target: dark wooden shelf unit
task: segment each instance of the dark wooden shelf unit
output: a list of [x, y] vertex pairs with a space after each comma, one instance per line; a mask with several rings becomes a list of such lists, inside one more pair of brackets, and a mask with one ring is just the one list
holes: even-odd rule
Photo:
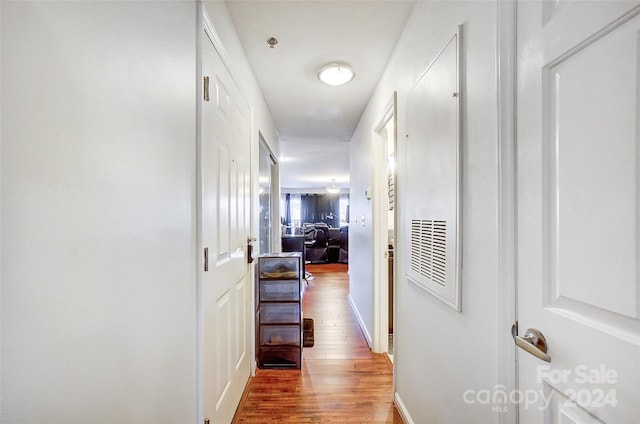
[[259, 256], [258, 263], [257, 308], [257, 363], [260, 368], [287, 368], [300, 369], [302, 358], [302, 333], [303, 329], [302, 308], [302, 255], [297, 251], [288, 253], [264, 254]]

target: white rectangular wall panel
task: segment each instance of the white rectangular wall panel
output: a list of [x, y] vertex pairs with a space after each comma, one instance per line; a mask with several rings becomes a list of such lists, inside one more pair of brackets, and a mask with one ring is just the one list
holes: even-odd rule
[[455, 309], [460, 311], [459, 260], [458, 250], [459, 246], [460, 153], [459, 100], [459, 68], [458, 51], [459, 33], [449, 40], [444, 48], [422, 75], [409, 94], [407, 108], [407, 184], [408, 192], [416, 195], [407, 199], [410, 222], [403, 224], [411, 227], [409, 246], [410, 257], [407, 272], [408, 279]]

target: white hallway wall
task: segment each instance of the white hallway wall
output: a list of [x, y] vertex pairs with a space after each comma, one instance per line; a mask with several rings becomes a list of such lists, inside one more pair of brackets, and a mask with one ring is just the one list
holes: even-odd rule
[[137, 2], [69, 3], [2, 2], [2, 294], [2, 422], [68, 422], [85, 420], [98, 422], [195, 421], [196, 406], [195, 137], [195, 4], [174, 2], [155, 5]]
[[[1, 279], [1, 422], [7, 422], [195, 423], [197, 412], [196, 153], [196, 3], [188, 1], [160, 2], [1, 2], [1, 213], [2, 258]], [[261, 130], [278, 149], [274, 126], [240, 50], [231, 55], [238, 79], [253, 110], [253, 138]], [[214, 23], [223, 27], [231, 21], [221, 8]], [[233, 33], [222, 31], [223, 42], [233, 43]]]
[[498, 383], [498, 290], [497, 189], [496, 32], [496, 4], [492, 1], [465, 2], [461, 1], [419, 1], [397, 45], [391, 60], [362, 118], [351, 142], [351, 218], [365, 216], [365, 227], [359, 223], [350, 227], [350, 295], [369, 332], [373, 329], [372, 249], [371, 202], [364, 197], [364, 190], [372, 185], [371, 134], [385, 110], [394, 90], [398, 90], [399, 200], [402, 217], [402, 199], [422, 194], [405, 192], [402, 186], [402, 159], [406, 125], [406, 102], [408, 93], [418, 77], [456, 31], [459, 24], [463, 25], [462, 69], [463, 139], [462, 145], [463, 171], [462, 184], [463, 190], [462, 229], [463, 233], [462, 312], [458, 313], [406, 280], [405, 264], [408, 254], [406, 247], [408, 225], [400, 223], [399, 247], [396, 253], [400, 267], [398, 271], [394, 351], [397, 392], [414, 423], [494, 422], [498, 419], [489, 405], [466, 405], [462, 399], [466, 389], [490, 389]]

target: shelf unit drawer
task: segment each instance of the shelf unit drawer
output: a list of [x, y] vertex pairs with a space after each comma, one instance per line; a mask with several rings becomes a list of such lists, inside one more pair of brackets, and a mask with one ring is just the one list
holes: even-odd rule
[[299, 280], [261, 280], [259, 284], [259, 296], [261, 302], [270, 301], [293, 301], [295, 302], [300, 301], [300, 284]]
[[292, 253], [288, 255], [286, 253], [282, 253], [276, 260], [269, 261], [265, 260], [260, 261], [259, 266], [259, 279], [296, 279], [300, 278], [300, 270], [299, 266], [300, 262], [300, 255], [297, 253]]
[[284, 348], [278, 348], [264, 347], [259, 349], [258, 356], [258, 366], [262, 368], [294, 368], [299, 369], [301, 366], [302, 352], [300, 348], [294, 348], [290, 347]]
[[300, 347], [301, 343], [301, 329], [300, 325], [260, 325], [260, 343], [261, 347], [272, 346], [270, 347], [285, 346], [293, 346]]
[[289, 323], [294, 324], [300, 324], [301, 317], [300, 304], [298, 303], [263, 303], [260, 308], [259, 315], [259, 324], [285, 324]]

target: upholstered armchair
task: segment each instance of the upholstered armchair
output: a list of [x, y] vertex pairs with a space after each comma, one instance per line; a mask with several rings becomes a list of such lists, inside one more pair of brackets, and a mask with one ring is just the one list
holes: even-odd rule
[[341, 233], [339, 228], [329, 228], [328, 231], [329, 236], [328, 241], [328, 261], [334, 263], [339, 261], [339, 255], [341, 239]]
[[305, 229], [305, 253], [307, 261], [314, 263], [325, 263], [328, 259], [327, 245], [328, 237], [328, 227], [326, 234], [323, 229], [319, 229], [314, 226], [307, 226]]
[[281, 244], [282, 252], [300, 252], [302, 255], [302, 272], [305, 279], [306, 279], [306, 273], [305, 264], [306, 260], [305, 251], [305, 240], [304, 236], [298, 235], [290, 235], [286, 236], [281, 236]]
[[344, 226], [340, 228], [341, 237], [340, 238], [340, 243], [339, 262], [344, 263], [348, 263], [348, 250], [349, 252], [348, 243], [348, 226]]

